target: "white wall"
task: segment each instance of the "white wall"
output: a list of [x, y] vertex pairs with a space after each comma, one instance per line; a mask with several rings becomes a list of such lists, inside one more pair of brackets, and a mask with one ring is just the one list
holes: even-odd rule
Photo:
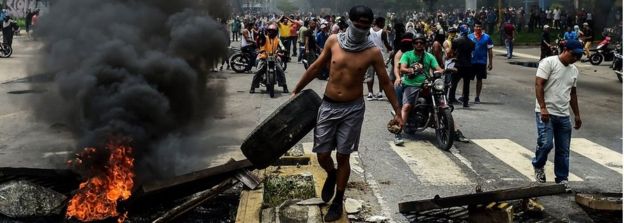
[[4, 3], [8, 8], [8, 11], [10, 15], [17, 18], [21, 18], [26, 16], [26, 13], [27, 9], [40, 9], [42, 13], [46, 11], [48, 11], [47, 10], [49, 6], [49, 1], [45, 0], [5, 0]]

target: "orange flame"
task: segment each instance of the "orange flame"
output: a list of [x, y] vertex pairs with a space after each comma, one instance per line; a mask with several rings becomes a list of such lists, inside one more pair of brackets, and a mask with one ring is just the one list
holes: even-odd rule
[[[128, 214], [126, 213], [120, 215], [117, 211], [117, 201], [129, 199], [134, 183], [133, 179], [135, 175], [133, 171], [134, 163], [134, 159], [132, 156], [132, 147], [121, 145], [117, 143], [110, 143], [105, 147], [111, 152], [105, 167], [104, 174], [97, 175], [80, 184], [78, 192], [74, 196], [69, 202], [67, 209], [66, 216], [68, 219], [72, 217], [82, 221], [86, 221], [103, 220], [112, 217], [119, 217], [119, 222], [123, 222]], [[96, 151], [94, 148], [86, 148], [78, 157], [88, 157]], [[74, 163], [81, 164], [82, 160], [77, 157]]]

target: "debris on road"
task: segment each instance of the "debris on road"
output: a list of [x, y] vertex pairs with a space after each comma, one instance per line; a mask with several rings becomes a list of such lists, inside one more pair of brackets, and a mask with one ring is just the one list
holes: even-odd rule
[[344, 206], [346, 213], [351, 214], [359, 213], [362, 210], [363, 206], [363, 201], [358, 200], [350, 198], [347, 198], [344, 203]]
[[16, 218], [44, 216], [59, 214], [62, 208], [65, 204], [66, 196], [53, 190], [47, 188], [27, 181], [11, 181], [0, 185], [0, 213], [9, 217]]
[[622, 211], [622, 193], [599, 193], [593, 194], [583, 193], [579, 193], [575, 195], [575, 200], [579, 205], [596, 210], [605, 211]]

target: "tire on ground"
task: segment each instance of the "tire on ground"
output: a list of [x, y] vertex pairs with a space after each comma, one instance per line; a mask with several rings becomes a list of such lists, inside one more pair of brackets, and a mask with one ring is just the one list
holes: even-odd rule
[[296, 96], [292, 98], [278, 108], [266, 119], [257, 127], [256, 127], [244, 141], [241, 147], [243, 153], [247, 158], [256, 168], [261, 169], [268, 167], [278, 159], [315, 127], [317, 114], [321, 103], [321, 99], [312, 89], [308, 89], [301, 92]]

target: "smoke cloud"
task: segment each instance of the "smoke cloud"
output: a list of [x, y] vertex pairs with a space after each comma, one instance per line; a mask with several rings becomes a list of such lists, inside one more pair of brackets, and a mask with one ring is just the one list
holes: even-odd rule
[[[130, 138], [139, 168], [137, 176], [145, 178], [163, 175], [170, 166], [159, 166], [158, 162], [148, 161], [154, 158], [150, 151], [161, 147], [173, 148], [177, 145], [196, 146], [188, 136], [199, 128], [215, 99], [206, 98], [207, 71], [227, 50], [226, 41], [229, 36], [223, 32], [221, 24], [211, 17], [210, 13], [220, 12], [223, 19], [227, 8], [222, 1], [154, 0], [139, 1], [117, 0], [57, 0], [51, 6], [49, 12], [42, 16], [36, 28], [35, 36], [45, 44], [39, 65], [45, 73], [54, 74], [56, 87], [45, 98], [33, 101], [36, 117], [55, 123], [61, 120], [69, 126], [77, 140], [77, 150], [87, 147], [96, 147], [103, 158], [106, 153], [104, 146], [111, 137], [123, 136]], [[157, 157], [171, 166], [176, 162], [167, 162], [167, 157]]]

